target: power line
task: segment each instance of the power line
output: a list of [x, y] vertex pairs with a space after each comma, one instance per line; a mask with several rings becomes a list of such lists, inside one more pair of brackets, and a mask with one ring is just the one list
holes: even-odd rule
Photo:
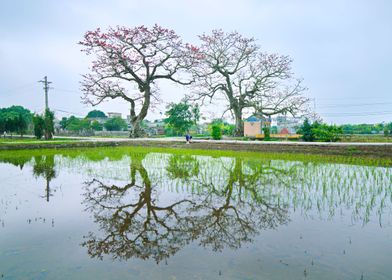
[[55, 108], [52, 110], [64, 113], [71, 115], [79, 116], [83, 116], [83, 114], [74, 112], [66, 111], [67, 110], [57, 109]]
[[322, 108], [327, 108], [344, 107], [354, 107], [371, 106], [389, 105], [391, 105], [392, 103], [392, 102], [384, 102], [380, 103], [369, 103], [351, 104], [330, 104], [320, 105], [317, 107]]
[[364, 97], [353, 96], [349, 97], [312, 97], [315, 98], [318, 100], [367, 100], [372, 99], [370, 100], [381, 99], [385, 99], [385, 96], [370, 96]]
[[79, 91], [77, 91], [68, 89], [54, 88], [56, 91], [64, 92], [79, 93], [81, 92]]
[[21, 90], [22, 89], [28, 88], [32, 88], [35, 84], [35, 81], [34, 83], [30, 83], [26, 84], [20, 86], [5, 90], [6, 91], [0, 91], [2, 93], [9, 93]]
[[354, 116], [366, 116], [383, 115], [392, 115], [392, 111], [381, 111], [377, 112], [367, 112], [349, 113], [321, 113], [322, 116], [329, 117], [337, 117]]

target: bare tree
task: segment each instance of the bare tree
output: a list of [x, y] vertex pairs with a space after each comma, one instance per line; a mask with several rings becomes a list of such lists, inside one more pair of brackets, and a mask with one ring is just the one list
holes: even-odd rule
[[305, 89], [299, 80], [294, 79], [291, 70], [292, 60], [287, 56], [263, 53], [253, 38], [246, 38], [236, 32], [226, 33], [221, 30], [214, 30], [211, 35], [198, 36], [202, 42], [199, 50], [202, 60], [193, 68], [197, 81], [193, 86], [195, 95], [188, 97], [192, 100], [212, 101], [219, 95], [223, 96], [227, 102], [225, 113], [230, 110], [235, 120], [236, 126], [235, 135], [243, 136], [243, 115], [244, 109], [250, 109], [261, 115], [290, 114], [295, 114], [303, 109], [308, 100], [302, 95]]
[[82, 83], [83, 101], [94, 106], [100, 104], [103, 100], [121, 98], [130, 103], [130, 118], [132, 126], [131, 137], [138, 137], [141, 133], [140, 123], [147, 115], [149, 109], [154, 102], [159, 100], [158, 89], [156, 82], [163, 79], [172, 81], [179, 84], [188, 85], [192, 82], [191, 78], [183, 75], [193, 64], [197, 59], [197, 48], [183, 43], [178, 35], [174, 31], [155, 25], [151, 28], [141, 26], [133, 28], [123, 27], [109, 28], [107, 32], [103, 32], [99, 28], [94, 31], [88, 31], [85, 35], [83, 41], [78, 43], [85, 47], [82, 51], [89, 55], [94, 55], [95, 59], [90, 68], [91, 73], [84, 75]]

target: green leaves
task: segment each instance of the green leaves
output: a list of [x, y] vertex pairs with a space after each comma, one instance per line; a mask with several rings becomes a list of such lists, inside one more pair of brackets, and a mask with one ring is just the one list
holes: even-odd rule
[[37, 114], [33, 116], [34, 134], [38, 140], [42, 138], [44, 134], [44, 130], [45, 122], [42, 116]]
[[107, 117], [105, 113], [99, 110], [94, 110], [90, 111], [87, 115], [86, 118], [107, 118]]
[[222, 137], [222, 130], [221, 125], [214, 123], [216, 124], [212, 124], [211, 129], [211, 135], [214, 140], [220, 140]]
[[48, 109], [47, 108], [43, 116], [37, 114], [33, 116], [34, 134], [38, 140], [39, 139], [40, 139], [44, 136], [46, 140], [51, 139], [53, 138], [54, 130], [54, 112], [53, 112]]
[[12, 133], [14, 132], [18, 133], [22, 135], [27, 131], [28, 127], [31, 123], [32, 119], [32, 115], [29, 110], [21, 106], [13, 106], [6, 108], [0, 108], [0, 133], [3, 133], [4, 131]]
[[198, 105], [191, 105], [185, 101], [178, 103], [172, 103], [168, 105], [166, 113], [167, 118], [164, 120], [168, 127], [176, 131], [177, 133], [182, 134], [189, 130], [193, 125], [196, 125], [200, 117], [200, 111]]
[[342, 128], [338, 126], [334, 125], [329, 125], [317, 122], [317, 121], [312, 124], [306, 118], [303, 124], [298, 131], [298, 133], [303, 135], [302, 138], [305, 141], [309, 142], [318, 140], [324, 142], [335, 142], [340, 140], [340, 137], [343, 132]]
[[115, 118], [110, 118], [105, 122], [104, 126], [106, 130], [111, 131], [119, 131], [126, 130], [128, 126], [127, 125], [127, 124], [122, 118], [118, 117], [113, 117]]

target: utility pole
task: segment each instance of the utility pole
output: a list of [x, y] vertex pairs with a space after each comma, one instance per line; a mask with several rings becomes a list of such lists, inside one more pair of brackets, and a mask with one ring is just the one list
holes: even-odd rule
[[47, 75], [46, 77], [45, 75], [44, 80], [37, 81], [40, 83], [43, 83], [44, 87], [43, 88], [45, 92], [45, 111], [49, 109], [48, 102], [48, 94], [49, 88], [50, 90], [49, 84], [53, 83], [47, 80]]

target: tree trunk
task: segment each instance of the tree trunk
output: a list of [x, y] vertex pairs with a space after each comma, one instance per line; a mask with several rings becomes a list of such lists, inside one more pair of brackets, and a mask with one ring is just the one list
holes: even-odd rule
[[236, 99], [234, 96], [234, 94], [229, 74], [225, 74], [226, 79], [227, 89], [225, 92], [228, 98], [230, 105], [230, 109], [233, 114], [234, 114], [235, 120], [235, 129], [234, 136], [241, 137], [244, 135], [243, 123], [242, 116], [242, 109], [240, 100]]
[[234, 136], [240, 137], [244, 136], [244, 129], [242, 117], [242, 112], [235, 110], [233, 110], [233, 111], [235, 118], [235, 129]]
[[131, 104], [131, 108], [130, 112], [132, 128], [130, 134], [130, 138], [136, 138], [144, 136], [144, 131], [141, 127], [141, 123], [147, 115], [150, 104], [151, 92], [150, 86], [146, 86], [143, 88], [144, 92], [144, 101], [141, 109], [139, 115], [136, 115], [135, 110], [135, 104], [133, 101]]
[[144, 131], [141, 127], [141, 120], [137, 118], [132, 121], [131, 120], [132, 128], [130, 132], [130, 138], [138, 138], [144, 136]]

